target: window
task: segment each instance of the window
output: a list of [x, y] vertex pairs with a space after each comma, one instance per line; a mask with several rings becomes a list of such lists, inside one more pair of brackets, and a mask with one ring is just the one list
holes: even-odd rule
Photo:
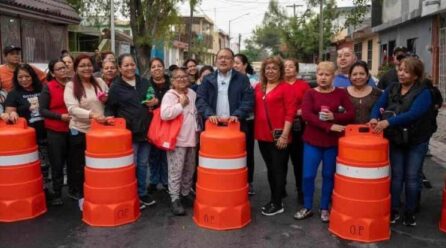
[[354, 46], [354, 51], [357, 58], [357, 59], [361, 60], [362, 58], [362, 43], [360, 42], [361, 43], [356, 43]]
[[412, 54], [416, 54], [416, 42], [417, 38], [411, 38], [413, 39], [408, 39], [407, 42], [407, 47], [408, 51]]
[[368, 67], [371, 71], [372, 67], [373, 55], [373, 40], [368, 40], [367, 45], [368, 43], [367, 54], [367, 61]]
[[390, 59], [393, 55], [393, 52], [396, 46], [396, 41], [394, 40], [390, 41], [389, 40], [389, 45], [388, 56]]

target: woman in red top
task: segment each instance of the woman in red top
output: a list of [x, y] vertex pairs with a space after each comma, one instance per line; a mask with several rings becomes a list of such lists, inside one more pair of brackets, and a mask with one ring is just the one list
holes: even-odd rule
[[63, 176], [63, 167], [67, 162], [67, 166], [69, 191], [72, 190], [72, 175], [71, 171], [72, 167], [68, 163], [68, 146], [69, 130], [68, 126], [70, 118], [68, 111], [65, 105], [63, 97], [65, 85], [67, 78], [68, 69], [63, 60], [51, 60], [48, 66], [49, 71], [47, 77], [48, 83], [43, 86], [39, 101], [40, 112], [44, 118], [45, 127], [47, 131], [48, 151], [51, 169], [51, 176], [53, 184], [54, 197], [50, 205], [63, 205], [62, 196]]
[[292, 133], [292, 141], [289, 147], [290, 151], [290, 156], [294, 171], [297, 192], [298, 194], [298, 200], [300, 204], [303, 204], [302, 178], [303, 164], [303, 142], [302, 137], [304, 125], [301, 115], [301, 108], [303, 97], [305, 93], [310, 87], [307, 81], [301, 79], [297, 79], [298, 74], [299, 70], [299, 65], [298, 60], [291, 58], [285, 60], [284, 64], [285, 70], [285, 80], [288, 84], [292, 86], [296, 101], [297, 107], [296, 117], [293, 122]]
[[281, 59], [277, 57], [268, 58], [262, 62], [261, 71], [261, 83], [256, 85], [255, 92], [255, 118], [254, 123], [255, 133], [255, 137], [258, 141], [260, 151], [267, 167], [267, 172], [271, 193], [271, 200], [262, 209], [262, 215], [271, 216], [284, 212], [282, 201], [282, 195], [285, 184], [286, 170], [289, 154], [288, 146], [291, 142], [291, 132], [292, 122], [296, 114], [297, 107], [295, 97], [291, 86], [283, 82], [284, 74], [284, 65]]
[[328, 208], [330, 201], [333, 188], [333, 180], [336, 167], [337, 145], [340, 134], [344, 131], [344, 125], [354, 122], [355, 114], [355, 110], [345, 89], [335, 88], [333, 84], [335, 69], [334, 63], [330, 62], [320, 62], [317, 67], [317, 87], [313, 89], [308, 90], [304, 96], [302, 107], [302, 116], [307, 124], [303, 135], [304, 145], [303, 179], [304, 201], [304, 208], [298, 211], [294, 217], [297, 219], [303, 219], [312, 216], [313, 197], [315, 185], [315, 179], [318, 167], [321, 162], [323, 163], [322, 174], [323, 179], [322, 188], [322, 194], [320, 203], [321, 215], [321, 219], [324, 223], [329, 221], [329, 213]]

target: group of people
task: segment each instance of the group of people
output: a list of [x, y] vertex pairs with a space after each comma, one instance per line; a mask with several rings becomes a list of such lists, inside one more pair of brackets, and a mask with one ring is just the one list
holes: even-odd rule
[[[81, 200], [83, 192], [86, 138], [92, 120], [102, 123], [113, 123], [113, 117], [123, 117], [132, 135], [140, 209], [156, 203], [151, 194], [161, 182], [167, 189], [171, 199], [171, 209], [174, 215], [186, 215], [185, 206], [193, 201], [194, 175], [197, 164], [198, 136], [203, 129], [203, 119], [215, 124], [222, 122], [240, 122], [241, 131], [245, 133], [246, 141], [249, 193], [254, 196], [254, 145], [257, 140], [261, 155], [266, 165], [271, 197], [261, 209], [262, 215], [271, 216], [284, 212], [283, 198], [287, 196], [286, 183], [289, 159], [293, 167], [298, 203], [304, 206], [293, 216], [300, 221], [313, 215], [313, 199], [318, 166], [322, 163], [322, 186], [319, 211], [321, 222], [329, 222], [329, 210], [334, 181], [338, 141], [348, 124], [368, 124], [375, 133], [383, 132], [390, 142], [392, 212], [391, 221], [396, 222], [400, 217], [400, 199], [403, 188], [405, 192], [404, 223], [411, 226], [416, 224], [415, 215], [420, 196], [422, 167], [429, 140], [435, 129], [435, 112], [442, 104], [434, 101], [433, 88], [424, 77], [424, 65], [418, 58], [395, 52], [395, 77], [388, 76], [388, 85], [379, 90], [371, 77], [367, 63], [358, 60], [350, 47], [338, 50], [337, 64], [325, 60], [317, 65], [317, 86], [311, 89], [308, 83], [298, 78], [299, 62], [292, 58], [270, 57], [262, 61], [259, 80], [255, 79], [253, 70], [245, 54], [235, 54], [228, 48], [221, 49], [216, 56], [215, 66], [202, 66], [199, 71], [197, 60], [187, 59], [182, 66], [173, 65], [168, 68], [169, 75], [165, 74], [164, 61], [154, 57], [149, 61], [150, 75], [148, 79], [138, 75], [135, 60], [131, 54], [123, 54], [116, 58], [112, 52], [103, 53], [100, 70], [94, 73], [94, 60], [84, 53], [74, 57], [65, 54], [49, 63], [47, 77], [36, 68], [20, 63], [20, 47], [8, 46], [3, 50], [7, 64], [0, 66], [1, 89], [7, 93], [1, 118], [12, 123], [23, 116], [36, 131], [39, 149], [51, 167], [52, 191], [51, 205], [62, 205], [63, 168], [67, 165], [68, 197]], [[160, 110], [160, 119], [168, 121], [183, 115], [182, 125], [178, 135], [175, 149], [166, 152], [150, 144], [146, 138], [155, 108]], [[151, 176], [149, 183], [145, 182], [149, 167]]]

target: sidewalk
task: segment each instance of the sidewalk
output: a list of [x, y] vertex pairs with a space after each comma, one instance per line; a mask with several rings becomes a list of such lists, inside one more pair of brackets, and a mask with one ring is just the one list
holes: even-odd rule
[[446, 107], [442, 107], [444, 108], [441, 108], [438, 116], [437, 119], [438, 130], [437, 131], [433, 136], [430, 142], [430, 150], [432, 155], [433, 155], [432, 159], [443, 167], [446, 168]]

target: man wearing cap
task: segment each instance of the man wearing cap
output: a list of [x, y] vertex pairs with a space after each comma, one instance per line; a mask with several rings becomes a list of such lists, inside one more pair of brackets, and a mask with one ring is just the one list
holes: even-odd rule
[[[4, 57], [6, 62], [4, 65], [0, 65], [0, 89], [4, 91], [9, 92], [13, 89], [13, 76], [15, 68], [20, 64], [21, 60], [20, 53], [22, 48], [12, 45], [8, 45], [3, 50]], [[46, 74], [37, 68], [33, 67], [34, 70], [41, 81], [45, 81]]]
[[388, 71], [381, 77], [379, 82], [378, 83], [377, 87], [383, 90], [384, 90], [391, 84], [398, 81], [397, 71], [400, 64], [400, 61], [404, 58], [408, 56], [407, 48], [403, 47], [396, 47], [394, 50], [392, 58], [393, 59], [393, 63], [395, 67]]
[[[351, 83], [349, 77], [349, 72], [352, 65], [357, 61], [357, 57], [353, 51], [350, 47], [346, 47], [339, 49], [337, 52], [337, 61], [336, 59], [337, 67], [338, 71], [334, 79], [333, 83], [335, 87], [338, 87], [345, 88], [351, 85]], [[368, 85], [373, 86], [371, 87], [376, 87], [375, 81], [370, 76], [368, 80]]]

